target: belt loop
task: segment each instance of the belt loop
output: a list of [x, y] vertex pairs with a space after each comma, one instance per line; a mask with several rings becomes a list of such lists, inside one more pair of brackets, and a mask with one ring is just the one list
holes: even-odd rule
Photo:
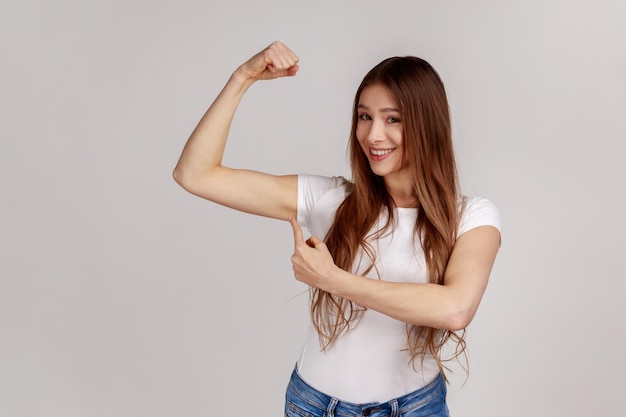
[[400, 416], [398, 412], [398, 403], [397, 399], [394, 399], [390, 401], [391, 409], [391, 417], [398, 417]]
[[334, 411], [338, 402], [338, 399], [334, 398], [331, 398], [331, 400], [326, 410], [326, 417], [334, 417]]

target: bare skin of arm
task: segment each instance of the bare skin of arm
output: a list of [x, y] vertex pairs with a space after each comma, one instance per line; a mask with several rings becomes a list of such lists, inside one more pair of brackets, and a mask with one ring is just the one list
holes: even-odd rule
[[305, 241], [300, 227], [294, 218], [290, 218], [294, 236], [294, 252], [292, 260], [295, 278], [309, 285], [342, 297], [363, 306], [410, 324], [450, 330], [461, 330], [471, 323], [487, 285], [488, 280], [500, 243], [500, 233], [496, 228], [489, 226], [478, 227], [465, 233], [457, 239], [446, 270], [443, 285], [415, 283], [404, 283], [376, 280], [352, 274], [336, 267], [324, 242], [314, 236]]
[[225, 206], [249, 213], [285, 220], [296, 213], [297, 201], [297, 175], [277, 176], [249, 170], [228, 168], [222, 165], [222, 159], [234, 114], [244, 94], [255, 81], [294, 76], [298, 70], [298, 57], [282, 43], [275, 42], [240, 66], [232, 75], [218, 96], [202, 118], [188, 140], [173, 173], [174, 180], [190, 193]]
[[292, 259], [295, 278], [302, 282], [348, 299], [358, 304], [411, 324], [454, 330], [465, 328], [472, 319], [483, 295], [500, 242], [499, 231], [486, 225], [467, 232], [457, 240], [447, 267], [443, 285], [408, 283], [397, 283], [370, 279], [348, 273], [337, 267], [324, 243], [317, 236], [304, 241], [300, 227], [295, 220], [297, 205], [297, 179], [296, 175], [278, 176], [248, 170], [223, 167], [222, 159], [232, 121], [237, 107], [248, 88], [256, 81], [292, 76], [298, 72], [298, 57], [282, 43], [274, 42], [238, 68], [200, 121], [188, 140], [173, 174], [175, 181], [188, 191], [205, 199], [245, 212], [280, 219], [290, 218], [293, 229], [295, 250]]

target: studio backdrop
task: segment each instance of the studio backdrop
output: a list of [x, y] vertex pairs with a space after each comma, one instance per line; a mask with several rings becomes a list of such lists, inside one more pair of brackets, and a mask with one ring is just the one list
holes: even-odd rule
[[205, 1], [3, 0], [0, 7], [0, 417], [121, 417], [280, 416], [288, 377], [299, 355], [309, 317], [307, 288], [293, 279], [291, 267], [292, 239], [290, 224], [235, 212], [190, 195], [173, 182], [172, 171], [192, 129], [238, 65], [276, 39], [285, 42], [301, 59], [297, 77], [255, 84], [246, 94], [233, 123], [224, 164], [279, 174], [302, 173], [350, 176], [346, 150], [354, 92], [367, 70], [389, 55], [417, 55], [431, 62], [447, 87], [453, 121], [453, 135], [464, 194], [486, 197], [498, 205], [503, 219], [502, 244], [483, 303], [467, 332], [469, 375], [456, 363], [450, 363], [449, 404], [453, 417], [622, 415], [625, 338], [624, 274], [626, 94], [626, 7], [622, 1], [316, 1]]

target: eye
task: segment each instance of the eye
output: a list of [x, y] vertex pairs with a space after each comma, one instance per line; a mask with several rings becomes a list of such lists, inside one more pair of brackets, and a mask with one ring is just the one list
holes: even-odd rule
[[371, 118], [368, 114], [362, 113], [363, 114], [359, 114], [358, 117], [361, 120], [371, 120]]
[[387, 120], [388, 123], [399, 123], [402, 121], [399, 118], [395, 117], [389, 117]]

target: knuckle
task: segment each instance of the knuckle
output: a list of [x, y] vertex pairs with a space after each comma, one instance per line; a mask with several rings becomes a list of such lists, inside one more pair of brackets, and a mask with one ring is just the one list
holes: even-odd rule
[[273, 41], [268, 48], [270, 50], [274, 51], [278, 50], [281, 46], [281, 43], [278, 41]]

